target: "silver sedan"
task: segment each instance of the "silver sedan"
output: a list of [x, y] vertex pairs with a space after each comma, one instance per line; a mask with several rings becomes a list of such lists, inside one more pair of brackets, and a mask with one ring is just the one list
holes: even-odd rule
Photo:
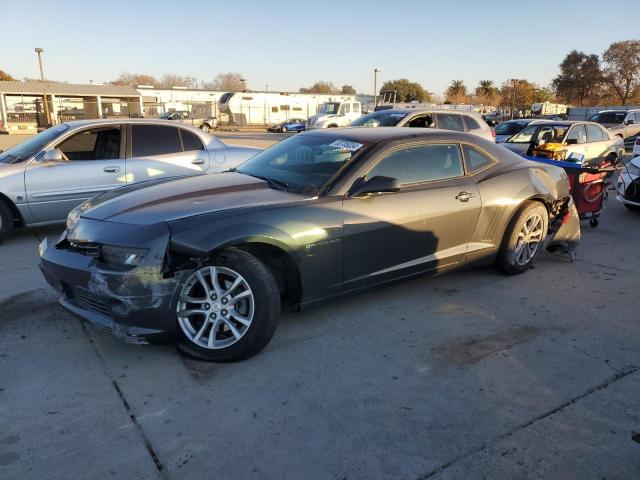
[[46, 130], [0, 154], [0, 241], [4, 239], [15, 226], [60, 222], [65, 220], [69, 211], [82, 202], [102, 192], [135, 183], [166, 177], [206, 174], [227, 170], [238, 165], [257, 153], [259, 149], [248, 147], [229, 147], [214, 137], [196, 128], [168, 121], [135, 119], [111, 119], [107, 120], [87, 120], [64, 123]]

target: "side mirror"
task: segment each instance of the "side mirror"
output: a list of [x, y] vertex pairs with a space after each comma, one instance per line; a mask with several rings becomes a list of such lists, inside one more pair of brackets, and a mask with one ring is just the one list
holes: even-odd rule
[[44, 162], [60, 162], [66, 160], [61, 150], [53, 148], [46, 151], [40, 160]]
[[570, 139], [568, 139], [566, 143], [568, 144], [566, 145], [574, 145], [578, 144], [578, 139], [572, 138]]
[[384, 176], [375, 176], [367, 180], [360, 183], [351, 194], [350, 196], [359, 197], [371, 194], [388, 193], [396, 192], [400, 190], [400, 183], [398, 179]]

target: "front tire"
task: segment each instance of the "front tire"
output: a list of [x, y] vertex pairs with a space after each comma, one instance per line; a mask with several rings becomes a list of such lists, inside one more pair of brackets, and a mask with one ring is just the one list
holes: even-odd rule
[[255, 355], [267, 345], [275, 332], [279, 320], [280, 308], [280, 297], [276, 281], [267, 267], [251, 254], [235, 248], [230, 248], [220, 253], [210, 265], [195, 270], [182, 284], [176, 308], [178, 327], [178, 348], [188, 355], [203, 360], [221, 362], [229, 362], [241, 360]]
[[496, 263], [502, 271], [510, 275], [514, 275], [522, 273], [531, 267], [541, 248], [547, 233], [548, 225], [548, 214], [546, 209], [542, 204], [535, 202], [530, 202], [518, 211], [506, 229]]
[[14, 219], [13, 214], [11, 210], [6, 204], [6, 203], [0, 200], [0, 243], [4, 241], [10, 234], [13, 229], [14, 225]]

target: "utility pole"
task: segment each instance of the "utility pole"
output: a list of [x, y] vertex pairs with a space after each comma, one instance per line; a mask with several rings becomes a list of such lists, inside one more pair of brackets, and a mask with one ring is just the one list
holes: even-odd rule
[[240, 81], [242, 82], [243, 86], [243, 91], [246, 91], [246, 80], [245, 78], [241, 78]]
[[510, 117], [513, 121], [514, 117], [515, 101], [516, 89], [516, 85], [517, 79], [512, 79], [513, 88], [512, 89], [512, 98], [511, 113]]
[[46, 120], [46, 126], [49, 127], [51, 123], [50, 119], [50, 115], [47, 96], [45, 79], [44, 77], [42, 59], [41, 55], [45, 49], [42, 48], [35, 48], [35, 52], [37, 53], [39, 65], [40, 74], [42, 83], [44, 103], [45, 116]]
[[382, 71], [381, 70], [377, 68], [374, 68], [374, 109], [377, 104], [377, 74]]

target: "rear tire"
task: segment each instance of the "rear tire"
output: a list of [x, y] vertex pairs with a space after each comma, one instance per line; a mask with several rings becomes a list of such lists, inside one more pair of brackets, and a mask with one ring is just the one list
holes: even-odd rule
[[[211, 269], [207, 266], [194, 271], [180, 287], [180, 295], [176, 309], [178, 328], [178, 348], [188, 355], [201, 360], [220, 362], [229, 362], [241, 360], [255, 355], [267, 345], [275, 332], [279, 320], [280, 308], [280, 297], [276, 281], [267, 267], [251, 254], [235, 248], [230, 248], [220, 253], [210, 265], [215, 268], [215, 282], [211, 281]], [[190, 313], [200, 309], [203, 313]], [[208, 286], [209, 291], [203, 288], [204, 283]], [[235, 289], [230, 287], [238, 282]], [[210, 339], [213, 330], [213, 343]]]
[[14, 218], [13, 213], [6, 203], [0, 200], [0, 243], [4, 241], [10, 234], [14, 227]]
[[542, 204], [535, 202], [529, 202], [519, 210], [509, 224], [505, 232], [497, 259], [497, 265], [502, 271], [510, 275], [521, 274], [532, 266], [541, 248], [547, 233], [548, 225], [548, 214], [546, 209]]
[[629, 210], [638, 213], [640, 213], [640, 207], [638, 206], [625, 203], [624, 206]]

